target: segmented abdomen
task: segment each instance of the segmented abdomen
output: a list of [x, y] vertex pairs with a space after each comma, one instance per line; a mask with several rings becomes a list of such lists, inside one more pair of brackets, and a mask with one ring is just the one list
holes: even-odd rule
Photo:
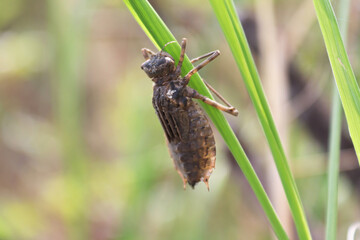
[[[204, 181], [208, 187], [208, 180], [215, 166], [216, 152], [214, 136], [208, 120], [202, 108], [195, 102], [181, 94], [178, 97], [168, 96], [169, 89], [165, 86], [154, 87], [153, 104], [165, 133], [170, 154], [174, 162], [175, 167], [184, 181], [184, 187], [187, 182], [193, 187], [198, 181]], [[181, 93], [180, 88], [173, 88]]]
[[192, 102], [188, 108], [189, 124], [189, 136], [187, 141], [176, 141], [168, 142], [170, 153], [174, 161], [175, 166], [182, 178], [187, 180], [188, 183], [193, 187], [198, 181], [203, 181], [207, 184], [209, 178], [215, 166], [216, 154], [215, 142], [212, 130], [204, 112], [196, 102]]

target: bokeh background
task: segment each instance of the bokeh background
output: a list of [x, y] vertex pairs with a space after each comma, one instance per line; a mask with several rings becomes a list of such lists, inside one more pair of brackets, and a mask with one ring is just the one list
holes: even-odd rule
[[[143, 59], [140, 49], [144, 47], [156, 50], [120, 0], [0, 0], [0, 240], [126, 239], [272, 239], [273, 235], [263, 212], [246, 180], [216, 130], [217, 154], [216, 168], [210, 180], [210, 193], [202, 183], [184, 192], [181, 179], [174, 168], [166, 147], [163, 132], [151, 104], [152, 83], [140, 69]], [[260, 73], [271, 108], [296, 180], [314, 239], [324, 239], [324, 228], [327, 192], [326, 184], [327, 148], [333, 81], [324, 45], [311, 0], [292, 0], [260, 1], [242, 0], [235, 3]], [[155, 0], [150, 2], [179, 41], [185, 36], [188, 40], [187, 55], [192, 58], [216, 49], [221, 51], [222, 55], [201, 71], [201, 75], [240, 111], [239, 117], [226, 116], [240, 140], [270, 196], [291, 238], [296, 240], [296, 235], [262, 130], [237, 68], [208, 1]], [[353, 223], [360, 220], [360, 174], [359, 167], [345, 123], [343, 127], [339, 190], [338, 239], [345, 239], [347, 229]], [[348, 52], [356, 77], [360, 78], [360, 1], [352, 1], [348, 33]]]

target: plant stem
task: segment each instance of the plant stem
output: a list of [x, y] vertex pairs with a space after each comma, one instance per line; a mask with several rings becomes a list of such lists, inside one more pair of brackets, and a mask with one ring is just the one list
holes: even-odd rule
[[254, 106], [272, 153], [290, 207], [298, 233], [300, 239], [311, 239], [311, 236], [300, 197], [292, 174], [281, 143], [267, 100], [265, 96], [255, 64], [242, 27], [235, 9], [234, 3], [230, 0], [210, 0], [217, 17], [237, 64], [244, 81], [246, 87]]
[[[341, 129], [342, 115], [342, 109], [338, 91], [336, 87], [335, 81], [333, 81], [332, 109], [329, 148], [328, 173], [328, 195], [326, 225], [326, 240], [335, 240], [337, 231], [337, 213], [338, 191], [339, 164], [340, 146]], [[349, 16], [349, 12], [350, 0], [341, 0], [339, 8], [339, 18], [342, 19], [339, 26], [342, 36], [344, 44], [346, 45], [347, 31], [346, 32], [347, 27], [346, 26]]]

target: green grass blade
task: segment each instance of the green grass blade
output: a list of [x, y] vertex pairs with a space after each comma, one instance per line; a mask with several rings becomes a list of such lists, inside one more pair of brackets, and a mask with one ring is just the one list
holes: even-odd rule
[[[329, 149], [328, 174], [328, 198], [327, 205], [326, 228], [326, 240], [335, 240], [337, 232], [337, 220], [338, 188], [339, 166], [340, 145], [342, 109], [340, 100], [338, 92], [334, 82], [333, 93], [333, 99], [330, 134]], [[347, 23], [349, 16], [350, 0], [343, 0], [339, 2], [339, 17], [342, 21], [340, 26], [341, 34], [346, 44], [347, 32]]]
[[297, 188], [289, 166], [272, 117], [254, 62], [243, 30], [241, 24], [238, 19], [232, 0], [224, 0], [220, 1], [216, 0], [210, 0], [219, 22], [244, 80], [247, 90], [254, 105], [268, 142], [286, 194], [289, 204], [300, 239], [311, 239], [311, 236]]
[[331, 123], [330, 138], [329, 146], [328, 179], [328, 198], [327, 205], [326, 228], [326, 240], [336, 240], [337, 218], [337, 209], [338, 187], [339, 161], [340, 147], [341, 125], [341, 115], [342, 111], [341, 104], [337, 91], [334, 86], [333, 94]]
[[333, 10], [329, 0], [313, 0], [318, 20], [323, 36], [328, 55], [337, 86], [348, 125], [351, 138], [360, 164], [360, 91], [357, 83], [346, 52], [344, 46]]
[[[223, 138], [243, 172], [264, 210], [275, 233], [279, 239], [289, 239], [281, 224], [253, 168], [235, 135], [221, 112], [214, 108], [200, 102], [204, 108]], [[151, 6], [146, 0], [123, 0], [139, 24], [158, 49], [160, 49], [165, 43], [176, 40], [169, 30]], [[202, 94], [212, 98], [211, 94], [201, 80], [200, 75], [196, 74], [191, 77], [190, 86], [192, 87]], [[178, 60], [180, 52], [180, 44], [171, 44], [166, 47], [166, 51], [174, 57], [174, 59]], [[183, 65], [182, 74], [184, 74], [191, 70], [193, 67], [188, 58], [186, 56]]]

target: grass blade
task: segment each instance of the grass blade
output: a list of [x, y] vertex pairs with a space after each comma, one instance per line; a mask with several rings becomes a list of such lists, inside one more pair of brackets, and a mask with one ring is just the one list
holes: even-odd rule
[[[333, 93], [333, 100], [331, 122], [329, 149], [328, 174], [328, 200], [327, 205], [326, 228], [326, 240], [335, 240], [337, 232], [337, 218], [338, 188], [339, 166], [340, 145], [342, 109], [340, 100], [338, 92], [334, 82]], [[340, 6], [339, 13], [339, 17], [342, 21], [340, 26], [341, 34], [345, 43], [347, 38], [347, 25], [349, 14], [350, 0], [344, 0], [339, 2]]]
[[237, 64], [245, 83], [248, 92], [253, 103], [266, 136], [268, 142], [285, 191], [294, 220], [298, 233], [300, 239], [311, 239], [311, 236], [297, 188], [289, 166], [277, 131], [259, 78], [245, 35], [236, 13], [232, 0], [224, 0], [220, 1], [216, 0], [210, 0], [217, 17]]
[[336, 240], [337, 218], [337, 209], [338, 187], [339, 161], [340, 147], [341, 125], [341, 116], [342, 112], [341, 103], [336, 89], [334, 85], [333, 93], [331, 125], [329, 147], [328, 177], [328, 194], [326, 224], [326, 240]]
[[337, 86], [348, 125], [351, 138], [360, 164], [360, 90], [357, 83], [346, 52], [344, 46], [332, 6], [328, 0], [313, 0], [319, 24], [321, 29], [328, 55]]
[[[222, 113], [218, 110], [205, 104], [201, 103], [204, 108], [223, 138], [243, 172], [264, 210], [276, 235], [280, 239], [289, 239], [283, 228], [254, 170], [246, 155], [236, 137]], [[165, 45], [168, 42], [176, 40], [169, 30], [151, 6], [146, 0], [123, 0], [139, 24], [158, 49]], [[209, 91], [203, 83], [199, 75], [196, 74], [191, 77], [190, 86], [192, 87], [202, 94], [212, 98], [212, 97]], [[173, 56], [176, 61], [178, 60], [180, 52], [180, 44], [171, 44], [166, 47], [166, 51]], [[185, 57], [182, 72], [183, 75], [192, 69], [193, 67], [188, 58], [189, 57]]]

